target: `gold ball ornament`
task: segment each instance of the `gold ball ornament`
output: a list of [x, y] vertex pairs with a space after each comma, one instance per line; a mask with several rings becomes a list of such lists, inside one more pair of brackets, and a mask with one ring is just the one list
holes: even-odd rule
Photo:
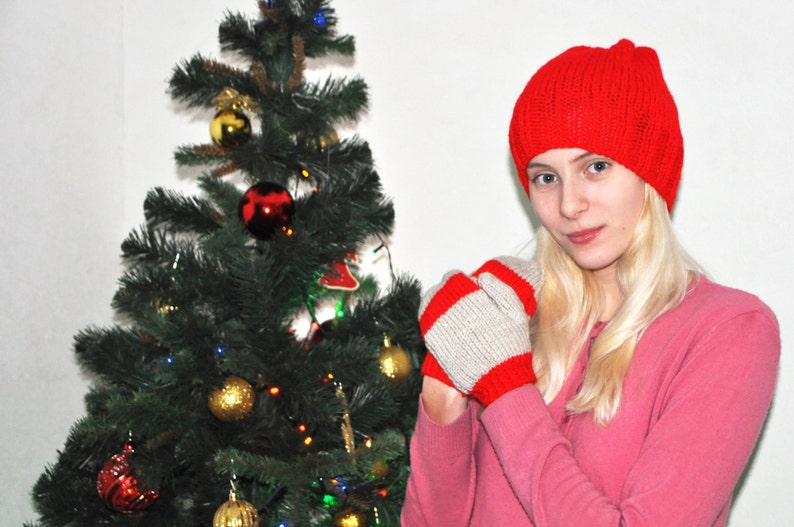
[[210, 135], [214, 143], [222, 147], [236, 147], [241, 145], [250, 139], [251, 133], [251, 126], [250, 121], [244, 113], [233, 109], [225, 109], [217, 112], [210, 123]]
[[388, 377], [393, 384], [397, 385], [403, 383], [407, 378], [412, 368], [410, 356], [404, 349], [392, 345], [389, 337], [384, 337], [384, 343], [380, 350], [379, 359], [381, 372]]
[[234, 491], [230, 491], [228, 501], [221, 505], [216, 511], [213, 521], [213, 527], [258, 527], [260, 522], [258, 513], [254, 505], [246, 500], [238, 499]]
[[366, 519], [364, 515], [349, 508], [339, 513], [334, 516], [334, 527], [366, 527]]
[[308, 147], [314, 150], [324, 152], [330, 147], [336, 144], [339, 140], [338, 134], [335, 130], [331, 130], [324, 134], [316, 137], [309, 138], [304, 142]]
[[252, 410], [255, 400], [255, 392], [249, 383], [245, 380], [236, 376], [229, 376], [225, 380], [222, 388], [214, 387], [208, 397], [208, 407], [214, 416], [223, 421], [236, 421], [242, 419]]
[[376, 479], [383, 479], [388, 475], [389, 471], [389, 466], [387, 463], [380, 461], [376, 461], [371, 465], [370, 469], [372, 476]]

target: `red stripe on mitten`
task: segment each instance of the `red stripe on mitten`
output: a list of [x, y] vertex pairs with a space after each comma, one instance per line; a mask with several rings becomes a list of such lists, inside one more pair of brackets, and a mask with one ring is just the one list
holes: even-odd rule
[[535, 295], [534, 283], [539, 281], [541, 275], [532, 278], [531, 280], [518, 274], [514, 269], [508, 266], [505, 262], [511, 263], [517, 266], [523, 267], [527, 267], [527, 262], [516, 258], [506, 257], [502, 257], [501, 260], [493, 259], [486, 262], [471, 275], [475, 278], [484, 273], [488, 273], [493, 275], [497, 278], [511, 287], [523, 302], [526, 314], [530, 317], [534, 315], [537, 307]]
[[460, 272], [452, 274], [444, 283], [442, 287], [435, 292], [427, 305], [421, 313], [419, 321], [421, 333], [424, 336], [427, 332], [436, 322], [443, 315], [464, 296], [479, 290], [478, 286], [470, 277]]
[[434, 355], [430, 351], [426, 355], [421, 368], [421, 372], [423, 375], [432, 377], [437, 379], [451, 387], [455, 387], [447, 374], [438, 362]]

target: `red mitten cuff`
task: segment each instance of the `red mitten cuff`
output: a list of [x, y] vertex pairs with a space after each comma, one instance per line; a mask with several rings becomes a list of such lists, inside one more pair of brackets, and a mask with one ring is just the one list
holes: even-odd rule
[[532, 354], [528, 352], [510, 358], [494, 367], [478, 380], [471, 391], [470, 395], [476, 398], [486, 407], [502, 395], [520, 386], [535, 383], [537, 379], [532, 364]]
[[422, 364], [421, 371], [423, 375], [432, 377], [437, 379], [449, 386], [454, 388], [454, 385], [435, 357], [432, 353], [428, 351]]

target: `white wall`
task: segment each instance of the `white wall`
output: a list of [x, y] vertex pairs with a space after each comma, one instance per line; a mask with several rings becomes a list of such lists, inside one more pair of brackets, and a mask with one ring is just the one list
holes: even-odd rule
[[[531, 228], [528, 212], [510, 166], [506, 130], [513, 101], [532, 72], [550, 57], [575, 44], [610, 45], [623, 36], [657, 49], [680, 111], [686, 147], [684, 176], [673, 220], [683, 241], [718, 281], [756, 293], [774, 308], [782, 324], [784, 347], [780, 380], [769, 424], [733, 511], [731, 526], [784, 525], [794, 516], [794, 459], [786, 442], [794, 430], [794, 373], [785, 349], [794, 329], [794, 287], [786, 264], [794, 260], [793, 221], [785, 202], [793, 190], [794, 73], [791, 67], [793, 4], [780, 0], [745, 2], [542, 0], [402, 2], [336, 0], [340, 29], [357, 37], [357, 61], [344, 73], [362, 76], [370, 86], [371, 110], [357, 131], [370, 142], [386, 189], [397, 205], [396, 231], [390, 246], [394, 265], [430, 285], [452, 266], [470, 270], [492, 255], [525, 251]], [[194, 172], [175, 169], [171, 154], [178, 144], [206, 141], [208, 116], [184, 111], [169, 100], [164, 90], [174, 64], [197, 51], [217, 56], [217, 24], [226, 8], [256, 14], [255, 0], [64, 0], [60, 2], [1, 0], [0, 9], [0, 143], [3, 165], [0, 205], [3, 256], [0, 271], [0, 324], [5, 348], [0, 356], [0, 473], [6, 483], [0, 489], [3, 524], [16, 525], [34, 516], [27, 496], [34, 481], [62, 445], [71, 424], [83, 414], [82, 399], [89, 385], [70, 352], [72, 335], [89, 324], [107, 324], [113, 319], [109, 304], [120, 274], [119, 245], [128, 231], [142, 221], [142, 201], [147, 189], [156, 184], [193, 190]]]
[[56, 449], [61, 448], [72, 423], [83, 414], [83, 397], [89, 385], [76, 365], [71, 349], [72, 336], [87, 324], [109, 322], [111, 315], [110, 300], [121, 270], [118, 257], [120, 243], [132, 220], [121, 213], [125, 172], [122, 155], [125, 148], [123, 130], [122, 6], [120, 2], [65, 0], [57, 3], [20, 0], [0, 0], [0, 150], [2, 191], [0, 195], [0, 297], [2, 348], [0, 355], [0, 473], [6, 481], [0, 488], [1, 525], [17, 525], [33, 516], [28, 493], [45, 464], [55, 460]]

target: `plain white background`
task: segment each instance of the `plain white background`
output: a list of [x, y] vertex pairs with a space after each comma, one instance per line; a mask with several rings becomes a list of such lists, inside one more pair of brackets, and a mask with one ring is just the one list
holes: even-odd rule
[[[394, 266], [431, 286], [450, 267], [471, 270], [493, 254], [528, 253], [532, 227], [528, 209], [510, 164], [506, 133], [513, 101], [533, 71], [548, 59], [574, 44], [609, 46], [623, 36], [656, 49], [679, 107], [686, 148], [684, 175], [673, 219], [682, 241], [719, 282], [756, 293], [775, 310], [781, 323], [784, 347], [777, 392], [768, 424], [734, 507], [731, 526], [786, 526], [794, 515], [794, 465], [791, 453], [794, 375], [787, 351], [794, 314], [790, 265], [794, 258], [790, 196], [794, 188], [792, 32], [794, 5], [782, 0], [699, 2], [686, 1], [588, 0], [419, 1], [337, 0], [338, 29], [356, 36], [358, 54], [337, 73], [362, 76], [370, 86], [371, 109], [355, 130], [370, 142], [386, 192], [394, 199], [397, 215], [390, 247]], [[110, 302], [122, 270], [118, 247], [130, 229], [142, 223], [142, 201], [148, 188], [157, 185], [195, 192], [195, 171], [176, 169], [171, 155], [179, 144], [206, 142], [209, 114], [190, 113], [167, 97], [165, 84], [177, 62], [199, 51], [218, 58], [217, 25], [226, 9], [256, 15], [255, 0], [64, 0], [59, 2], [1, 0], [0, 9], [0, 152], [2, 160], [0, 293], [2, 349], [0, 393], [0, 507], [3, 525], [18, 525], [34, 516], [28, 495], [32, 485], [63, 444], [70, 426], [83, 415], [83, 398], [91, 383], [76, 365], [71, 348], [73, 334], [86, 326], [112, 323]]]

